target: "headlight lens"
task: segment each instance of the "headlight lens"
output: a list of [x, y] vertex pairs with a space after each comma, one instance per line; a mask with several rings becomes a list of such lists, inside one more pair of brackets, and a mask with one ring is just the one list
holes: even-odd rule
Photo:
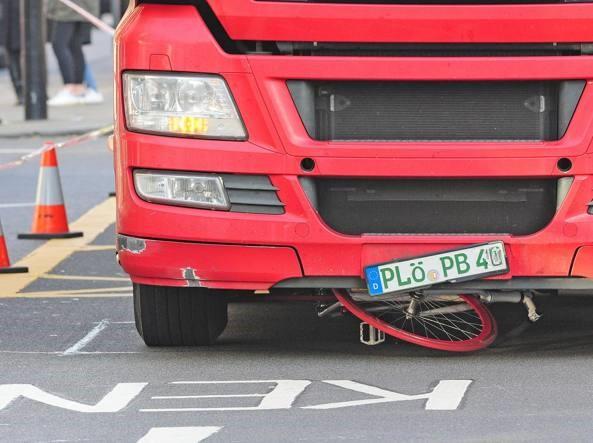
[[192, 137], [238, 140], [246, 140], [246, 132], [225, 81], [220, 77], [212, 75], [180, 75], [123, 73], [125, 111], [128, 129], [135, 131]]
[[142, 199], [150, 202], [192, 207], [222, 210], [229, 210], [230, 204], [224, 186], [222, 178], [216, 175], [208, 174], [179, 173], [158, 171], [136, 170], [134, 174], [134, 180], [137, 193]]

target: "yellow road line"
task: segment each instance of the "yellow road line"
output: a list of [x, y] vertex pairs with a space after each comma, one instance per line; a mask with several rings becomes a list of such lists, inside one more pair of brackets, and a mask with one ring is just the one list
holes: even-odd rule
[[102, 281], [125, 282], [130, 282], [130, 278], [126, 277], [118, 277], [96, 276], [86, 276], [72, 275], [50, 274], [42, 274], [39, 278], [47, 279], [62, 280], [88, 281]]
[[71, 225], [71, 230], [84, 232], [84, 237], [69, 239], [56, 239], [48, 241], [15, 264], [15, 266], [28, 266], [30, 271], [28, 274], [8, 274], [0, 279], [0, 298], [7, 297], [16, 297], [20, 291], [41, 276], [48, 273], [57, 265], [77, 250], [92, 243], [101, 233], [115, 221], [115, 199], [109, 198], [91, 209]]
[[86, 252], [105, 251], [114, 251], [115, 253], [115, 246], [113, 245], [86, 245], [82, 247], [76, 252]]
[[132, 288], [130, 285], [125, 287], [105, 288], [79, 289], [71, 290], [54, 290], [50, 291], [28, 292], [20, 293], [13, 296], [5, 296], [2, 298], [77, 298], [100, 297], [127, 297], [131, 296]]

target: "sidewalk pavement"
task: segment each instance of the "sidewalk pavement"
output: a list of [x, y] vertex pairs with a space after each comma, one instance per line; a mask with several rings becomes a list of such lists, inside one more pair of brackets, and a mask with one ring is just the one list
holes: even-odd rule
[[[95, 75], [100, 91], [103, 95], [105, 100], [102, 104], [68, 106], [64, 107], [48, 107], [48, 120], [40, 120], [24, 121], [24, 107], [15, 105], [16, 100], [6, 70], [0, 70], [0, 138], [17, 138], [38, 136], [47, 137], [55, 137], [81, 134], [110, 125], [113, 121], [112, 53], [110, 36], [104, 34], [99, 31], [93, 31], [93, 44], [84, 47], [87, 60]], [[47, 44], [46, 55], [48, 74], [48, 98], [53, 96], [62, 86], [61, 79], [51, 47]]]
[[5, 103], [4, 94], [0, 102], [0, 138], [17, 138], [38, 136], [51, 137], [74, 135], [81, 134], [107, 126], [112, 123], [112, 110], [113, 106], [112, 99], [112, 92], [103, 87], [101, 91], [105, 98], [104, 104], [80, 105], [52, 108], [48, 106], [48, 120], [24, 121], [24, 108], [15, 106], [12, 102]]

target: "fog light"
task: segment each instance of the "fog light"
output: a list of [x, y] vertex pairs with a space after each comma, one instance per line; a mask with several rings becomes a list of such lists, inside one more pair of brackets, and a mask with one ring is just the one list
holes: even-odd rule
[[231, 207], [221, 177], [213, 174], [202, 174], [182, 173], [142, 170], [135, 170], [134, 175], [135, 188], [138, 194], [144, 201], [173, 205], [222, 210], [227, 210]]

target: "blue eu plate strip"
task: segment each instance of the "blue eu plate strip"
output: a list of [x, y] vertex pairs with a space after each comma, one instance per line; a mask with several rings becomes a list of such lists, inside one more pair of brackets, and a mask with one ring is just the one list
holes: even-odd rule
[[378, 266], [366, 267], [365, 272], [368, 290], [370, 295], [380, 295], [384, 292], [382, 284], [380, 279], [380, 275]]

